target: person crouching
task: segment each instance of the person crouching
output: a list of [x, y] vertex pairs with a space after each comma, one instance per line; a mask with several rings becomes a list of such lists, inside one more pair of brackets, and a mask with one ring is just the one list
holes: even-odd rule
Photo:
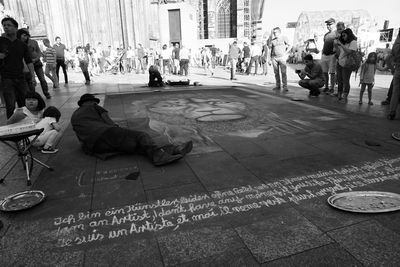
[[158, 66], [153, 65], [149, 67], [149, 81], [148, 86], [151, 87], [163, 87], [164, 85], [164, 83], [161, 75], [157, 67]]
[[[310, 90], [310, 94], [308, 94], [312, 97], [316, 97], [320, 94], [320, 90], [318, 90], [324, 86], [324, 78], [321, 66], [318, 62], [313, 59], [312, 55], [307, 55], [303, 58], [306, 66], [303, 70], [296, 70], [296, 72], [300, 78], [301, 80], [297, 83], [302, 87]], [[305, 78], [308, 77], [308, 79]]]

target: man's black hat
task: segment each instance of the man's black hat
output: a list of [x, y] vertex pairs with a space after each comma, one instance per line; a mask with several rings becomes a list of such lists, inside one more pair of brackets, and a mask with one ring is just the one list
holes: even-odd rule
[[78, 102], [79, 107], [80, 106], [85, 102], [90, 101], [95, 101], [98, 105], [100, 101], [101, 100], [97, 98], [92, 94], [84, 94], [84, 96], [83, 94]]

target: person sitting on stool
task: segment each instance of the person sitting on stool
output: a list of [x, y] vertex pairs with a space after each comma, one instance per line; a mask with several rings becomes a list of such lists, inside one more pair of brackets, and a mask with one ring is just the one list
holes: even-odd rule
[[151, 87], [163, 87], [164, 85], [164, 83], [161, 75], [157, 67], [158, 66], [153, 65], [149, 67], [149, 81], [148, 86]]
[[[324, 78], [321, 66], [318, 62], [314, 61], [312, 55], [307, 55], [303, 58], [306, 66], [303, 70], [296, 70], [296, 72], [299, 76], [301, 80], [297, 83], [302, 87], [310, 90], [310, 96], [315, 97], [319, 95], [320, 94], [320, 90], [318, 90], [324, 86]], [[307, 76], [310, 79], [306, 79]]]

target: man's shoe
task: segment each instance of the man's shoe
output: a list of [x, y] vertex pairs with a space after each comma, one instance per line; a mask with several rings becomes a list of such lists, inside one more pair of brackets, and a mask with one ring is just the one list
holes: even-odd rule
[[328, 94], [334, 94], [334, 89], [330, 89], [325, 93]]
[[381, 105], [390, 105], [390, 101], [389, 100], [385, 100], [381, 102]]
[[188, 141], [188, 142], [182, 144], [174, 147], [173, 155], [175, 155], [179, 154], [183, 156], [184, 156], [189, 153], [190, 153], [193, 147], [193, 143], [192, 141]]
[[329, 91], [329, 88], [324, 88], [323, 92], [326, 93]]
[[48, 94], [45, 95], [46, 99], [51, 99], [51, 96]]
[[86, 85], [90, 85], [92, 83], [90, 81], [86, 81], [85, 84]]
[[277, 87], [277, 86], [272, 89], [273, 90], [280, 90], [280, 87]]
[[153, 156], [153, 164], [156, 166], [160, 166], [168, 164], [176, 161], [184, 157], [180, 154], [176, 155], [172, 155], [168, 153], [163, 149], [160, 149], [156, 151]]

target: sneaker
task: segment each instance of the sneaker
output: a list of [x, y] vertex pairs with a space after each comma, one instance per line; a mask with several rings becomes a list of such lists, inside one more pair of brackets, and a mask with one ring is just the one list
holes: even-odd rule
[[389, 100], [385, 100], [381, 102], [381, 105], [390, 105], [390, 101]]
[[370, 101], [369, 100], [368, 105], [373, 105], [373, 103], [374, 102]]
[[190, 152], [192, 152], [191, 151], [193, 147], [193, 143], [192, 141], [188, 141], [188, 142], [182, 144], [174, 147], [173, 154], [173, 155], [177, 155], [179, 154], [183, 156], [184, 156]]
[[44, 154], [53, 154], [58, 152], [58, 149], [55, 149], [51, 147], [47, 148], [44, 148], [40, 151]]
[[359, 101], [359, 105], [363, 104], [363, 102], [361, 101]]
[[172, 155], [168, 153], [163, 149], [159, 149], [155, 151], [153, 157], [153, 164], [156, 166], [160, 166], [168, 164], [176, 161], [184, 157], [180, 154], [174, 155]]

